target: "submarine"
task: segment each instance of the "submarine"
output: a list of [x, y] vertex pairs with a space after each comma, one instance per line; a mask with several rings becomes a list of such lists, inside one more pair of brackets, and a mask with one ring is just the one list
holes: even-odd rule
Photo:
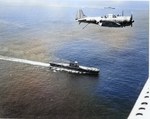
[[76, 61], [73, 63], [57, 63], [49, 62], [50, 66], [50, 67], [54, 67], [68, 69], [73, 71], [71, 72], [77, 71], [77, 72], [85, 74], [98, 75], [100, 71], [99, 69], [91, 67], [87, 67], [78, 65], [78, 62]]

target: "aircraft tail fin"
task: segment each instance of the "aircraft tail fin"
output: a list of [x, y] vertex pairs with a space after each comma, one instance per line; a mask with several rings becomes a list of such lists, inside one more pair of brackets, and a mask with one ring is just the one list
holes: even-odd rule
[[86, 16], [81, 9], [78, 9], [76, 16], [76, 20], [86, 17]]

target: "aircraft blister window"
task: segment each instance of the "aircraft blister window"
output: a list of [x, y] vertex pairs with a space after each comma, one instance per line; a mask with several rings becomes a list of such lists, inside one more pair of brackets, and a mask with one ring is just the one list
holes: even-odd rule
[[142, 107], [140, 108], [138, 109], [140, 110], [144, 110], [146, 109]]
[[144, 115], [142, 113], [138, 113], [135, 115]]
[[149, 98], [149, 96], [145, 96], [144, 98]]
[[145, 102], [140, 103], [143, 105], [147, 105], [149, 103]]

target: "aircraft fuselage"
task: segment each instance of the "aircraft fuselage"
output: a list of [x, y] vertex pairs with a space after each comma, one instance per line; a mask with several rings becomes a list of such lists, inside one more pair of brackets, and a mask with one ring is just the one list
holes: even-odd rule
[[113, 14], [108, 14], [107, 16], [101, 17], [89, 17], [85, 16], [82, 10], [80, 10], [77, 12], [76, 21], [80, 23], [78, 24], [82, 23], [86, 23], [91, 24], [89, 23], [96, 24], [101, 26], [112, 27], [122, 27], [129, 26], [131, 25], [132, 27], [132, 23], [135, 21], [131, 19], [134, 17], [131, 15], [131, 17], [129, 16], [122, 16], [118, 15], [116, 16]]

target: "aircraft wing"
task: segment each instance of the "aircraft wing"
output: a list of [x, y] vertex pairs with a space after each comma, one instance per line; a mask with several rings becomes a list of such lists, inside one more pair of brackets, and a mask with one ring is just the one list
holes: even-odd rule
[[121, 24], [116, 22], [110, 21], [100, 21], [99, 24], [101, 26], [114, 27], [121, 27]]
[[148, 79], [145, 84], [136, 102], [127, 119], [148, 119], [150, 116], [150, 112], [149, 114], [150, 110], [150, 104], [149, 106], [150, 102], [150, 88], [149, 90], [150, 84], [150, 79]]

